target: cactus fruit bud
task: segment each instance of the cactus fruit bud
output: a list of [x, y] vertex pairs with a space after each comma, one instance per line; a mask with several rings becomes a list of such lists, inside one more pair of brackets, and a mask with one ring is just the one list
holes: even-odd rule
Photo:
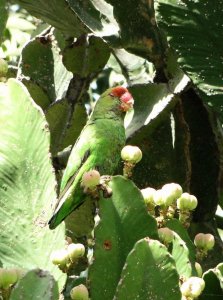
[[67, 250], [63, 249], [59, 249], [61, 250], [56, 250], [52, 252], [50, 258], [53, 264], [60, 266], [64, 266], [68, 263], [69, 259], [68, 253]]
[[157, 189], [154, 195], [154, 203], [159, 206], [165, 205], [164, 204], [164, 199], [163, 201], [164, 197], [163, 198], [164, 194], [162, 189], [161, 189], [158, 190]]
[[200, 233], [195, 236], [194, 243], [197, 248], [202, 249], [207, 251], [211, 250], [214, 246], [215, 244], [215, 240], [213, 235], [212, 234], [208, 234]]
[[184, 193], [180, 196], [181, 197], [177, 199], [177, 208], [181, 210], [190, 210], [188, 211], [194, 210], [197, 206], [198, 203], [197, 198], [193, 195], [188, 194], [190, 193]]
[[154, 200], [154, 196], [156, 191], [154, 188], [147, 187], [149, 188], [142, 189], [141, 192], [143, 196], [145, 203], [145, 204], [153, 206], [155, 206]]
[[85, 250], [85, 248], [83, 244], [78, 243], [76, 244], [72, 243], [68, 245], [67, 250], [69, 257], [72, 262], [76, 261], [77, 259], [83, 256], [84, 256]]
[[198, 297], [201, 294], [205, 287], [205, 283], [203, 279], [198, 277], [191, 277], [185, 281], [181, 286], [181, 291], [182, 295], [189, 298], [189, 297], [193, 299]]
[[12, 285], [16, 283], [18, 279], [18, 275], [17, 274], [16, 269], [8, 269], [0, 268], [0, 288], [6, 289], [10, 287]]
[[99, 186], [100, 182], [100, 173], [96, 170], [91, 170], [88, 172], [84, 173], [83, 178], [82, 176], [82, 181], [81, 186], [87, 189], [95, 189], [98, 184]]
[[79, 285], [74, 287], [70, 292], [70, 296], [72, 300], [87, 300], [89, 299], [89, 295], [88, 290], [85, 285], [81, 284]]
[[163, 243], [166, 245], [172, 242], [174, 238], [174, 234], [173, 231], [166, 227], [162, 228], [159, 228], [158, 230], [158, 234], [161, 241]]
[[7, 75], [8, 69], [8, 65], [6, 61], [4, 59], [0, 58], [0, 77], [5, 77]]
[[142, 153], [140, 149], [136, 146], [132, 146], [128, 145], [124, 147], [121, 152], [121, 156], [124, 161], [129, 162], [133, 164], [135, 164], [139, 162], [142, 158]]
[[182, 188], [179, 184], [173, 183], [168, 183], [170, 184], [165, 184], [162, 188], [163, 194], [163, 198], [165, 205], [166, 206], [170, 206], [175, 200], [181, 196], [183, 191], [182, 192]]
[[202, 277], [203, 271], [201, 265], [197, 262], [195, 262], [195, 268], [197, 272], [198, 277]]

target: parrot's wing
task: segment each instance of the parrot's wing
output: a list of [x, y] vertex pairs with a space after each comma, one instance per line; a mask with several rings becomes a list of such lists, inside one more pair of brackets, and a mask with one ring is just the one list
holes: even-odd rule
[[[80, 183], [81, 179], [83, 175], [89, 168], [93, 159], [92, 155], [86, 156], [88, 155], [85, 155], [83, 161], [82, 159], [82, 164], [79, 164], [79, 167], [72, 177], [69, 178], [65, 187], [62, 191], [59, 197], [54, 213], [52, 217], [49, 221], [49, 226], [52, 230], [53, 229], [63, 221], [73, 210], [78, 208], [84, 201], [84, 199], [85, 201], [83, 188], [81, 188]], [[89, 152], [90, 151], [85, 152], [88, 154]]]
[[92, 128], [92, 126], [86, 125], [82, 131], [81, 134], [77, 140], [71, 151], [70, 157], [69, 157], [67, 165], [62, 178], [60, 188], [60, 193], [64, 192], [63, 191], [70, 182], [73, 182], [79, 170], [85, 162], [89, 156], [90, 154], [90, 141], [89, 143], [87, 142], [89, 138], [88, 135]]
[[63, 199], [63, 197], [69, 189], [73, 183], [78, 173], [78, 172], [83, 165], [86, 161], [90, 155], [90, 151], [88, 148], [85, 153], [81, 160], [81, 163], [75, 165], [76, 167], [72, 176], [69, 176], [69, 174], [64, 174], [67, 175], [65, 179], [63, 175], [63, 184], [65, 185], [63, 189], [61, 189], [61, 190], [58, 201], [59, 202], [62, 197]]

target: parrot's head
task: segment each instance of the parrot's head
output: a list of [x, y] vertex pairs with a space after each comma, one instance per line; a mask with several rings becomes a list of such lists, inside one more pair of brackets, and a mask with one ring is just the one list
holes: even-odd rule
[[97, 101], [91, 116], [92, 119], [105, 118], [112, 118], [121, 117], [122, 120], [125, 116], [125, 112], [129, 111], [133, 106], [134, 101], [131, 94], [130, 93], [126, 88], [119, 86], [115, 86], [117, 87], [110, 88], [105, 91]]
[[113, 88], [110, 91], [109, 95], [113, 98], [113, 97], [117, 99], [118, 99], [119, 103], [118, 107], [121, 111], [126, 112], [131, 109], [132, 109], [134, 102], [133, 98], [129, 91], [125, 88], [121, 86], [117, 86]]

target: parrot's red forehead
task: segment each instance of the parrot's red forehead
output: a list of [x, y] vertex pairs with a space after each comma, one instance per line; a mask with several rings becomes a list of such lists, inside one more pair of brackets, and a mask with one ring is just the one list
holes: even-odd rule
[[115, 97], [119, 97], [119, 98], [125, 93], [129, 91], [125, 88], [121, 86], [116, 86], [118, 87], [114, 87], [111, 91], [111, 94]]

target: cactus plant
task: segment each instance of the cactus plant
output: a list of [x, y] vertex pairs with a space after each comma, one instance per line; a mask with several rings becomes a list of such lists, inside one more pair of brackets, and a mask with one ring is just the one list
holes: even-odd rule
[[[145, 238], [137, 242], [127, 257], [126, 262], [122, 271], [120, 279], [114, 299], [126, 300], [135, 299], [149, 299], [147, 300], [158, 299], [162, 300], [169, 298], [176, 300], [181, 298], [181, 294], [179, 288], [179, 276], [176, 270], [174, 261], [164, 246], [157, 241], [147, 238]], [[160, 285], [162, 285], [163, 289], [160, 289]]]
[[[94, 253], [93, 262], [89, 271], [89, 278], [91, 282], [91, 295], [92, 299], [112, 299], [113, 296], [120, 277], [120, 274], [125, 263], [126, 258], [129, 252], [137, 241], [138, 240], [147, 236], [154, 238], [158, 238], [155, 219], [147, 213], [143, 198], [140, 191], [131, 181], [126, 179], [121, 176], [114, 177], [109, 184], [112, 190], [112, 198], [101, 198], [99, 202], [100, 214], [100, 220], [95, 232], [95, 239], [96, 243]], [[108, 278], [105, 280], [101, 281], [101, 278]], [[136, 215], [131, 213], [135, 211]]]
[[[196, 299], [209, 300], [222, 298], [222, 268], [223, 254], [222, 231], [222, 155], [223, 151], [222, 126], [222, 49], [221, 36], [223, 1], [159, 0], [155, 1], [83, 0], [31, 1], [21, 0], [9, 1], [1, 0], [0, 5], [0, 230], [0, 297], [5, 300], [25, 298], [62, 299], [122, 300], [127, 299]], [[93, 168], [79, 180], [85, 200], [79, 199], [79, 206], [52, 232], [47, 224], [56, 203], [63, 205], [57, 194], [65, 168], [72, 168], [68, 157], [91, 113], [97, 100], [104, 91], [117, 85], [128, 89], [134, 99], [134, 109], [127, 113], [125, 121], [126, 148], [120, 153], [112, 153], [107, 164], [112, 163], [114, 157], [120, 157], [119, 164], [113, 174], [105, 174], [103, 162], [99, 165], [93, 163]], [[78, 173], [72, 171], [64, 193], [68, 194]], [[126, 150], [137, 149], [138, 157], [133, 162]], [[78, 162], [81, 167], [89, 156], [87, 151]], [[126, 103], [125, 99], [119, 106], [126, 111]], [[116, 140], [109, 140], [105, 146], [110, 151], [110, 144]], [[210, 238], [208, 242], [199, 238], [205, 235]], [[72, 193], [75, 201], [78, 192], [74, 189]], [[94, 154], [103, 157], [103, 146], [100, 152]], [[108, 99], [113, 100], [114, 94], [110, 94]], [[106, 133], [110, 135], [109, 126]]]

